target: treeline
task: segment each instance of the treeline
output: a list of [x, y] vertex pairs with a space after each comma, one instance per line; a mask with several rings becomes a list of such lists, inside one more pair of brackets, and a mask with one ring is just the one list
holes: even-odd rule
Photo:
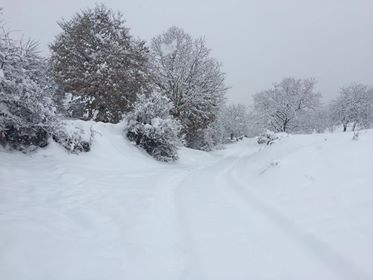
[[203, 38], [194, 38], [178, 27], [171, 27], [165, 33], [154, 37], [149, 44], [132, 36], [121, 15], [100, 4], [93, 8], [81, 11], [70, 19], [58, 23], [62, 30], [50, 45], [51, 57], [43, 58], [38, 55], [35, 42], [24, 43], [13, 40], [4, 29], [0, 35], [0, 144], [13, 149], [27, 151], [34, 147], [45, 147], [51, 138], [72, 152], [86, 151], [90, 150], [90, 143], [81, 139], [78, 134], [72, 134], [65, 130], [61, 120], [68, 118], [115, 123], [124, 121], [126, 127], [124, 132], [127, 137], [157, 159], [163, 161], [177, 160], [177, 149], [181, 144], [194, 149], [211, 150], [226, 142], [248, 136], [253, 136], [267, 129], [277, 132], [302, 133], [319, 132], [341, 125], [345, 131], [351, 125], [352, 129], [370, 127], [373, 122], [373, 91], [364, 85], [354, 84], [343, 89], [339, 98], [327, 107], [320, 103], [320, 94], [315, 91], [315, 80], [286, 78], [271, 88], [255, 95], [253, 108], [242, 105], [227, 105], [225, 97], [227, 89], [224, 82], [225, 76], [218, 61], [212, 57]]

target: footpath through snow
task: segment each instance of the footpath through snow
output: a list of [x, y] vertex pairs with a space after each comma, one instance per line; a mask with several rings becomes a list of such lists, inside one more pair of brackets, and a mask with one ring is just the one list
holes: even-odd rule
[[196, 280], [243, 279], [373, 279], [373, 131], [362, 131], [358, 141], [353, 141], [351, 133], [287, 136], [271, 146], [259, 146], [251, 139], [230, 145], [224, 150], [211, 153], [206, 153], [185, 149], [181, 151], [180, 161], [173, 164], [158, 163], [125, 140], [119, 125], [92, 124], [96, 134], [92, 152], [79, 155], [68, 155], [59, 146], [54, 145], [30, 155], [0, 151], [0, 279], [16, 280], [132, 279], [191, 279]]

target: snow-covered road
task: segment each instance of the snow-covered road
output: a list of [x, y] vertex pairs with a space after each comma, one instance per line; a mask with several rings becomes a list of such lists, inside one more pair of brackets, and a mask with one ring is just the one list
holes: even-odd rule
[[344, 134], [289, 136], [269, 147], [258, 146], [253, 139], [232, 145], [221, 151], [206, 153], [183, 149], [179, 163], [169, 165], [157, 163], [124, 141], [119, 127], [97, 124], [95, 128], [100, 132], [92, 152], [84, 155], [67, 155], [58, 147], [53, 146], [30, 156], [0, 152], [0, 279], [81, 279], [187, 279], [200, 280], [213, 279], [373, 279], [373, 175], [369, 163], [373, 156], [373, 131], [363, 132], [359, 141], [352, 141], [350, 135]]
[[242, 168], [252, 155], [244, 152], [227, 158], [211, 166], [198, 170], [184, 179], [177, 189], [177, 204], [185, 232], [189, 234], [187, 243], [190, 250], [191, 262], [194, 269], [190, 270], [191, 275], [185, 279], [315, 279], [315, 275], [320, 279], [369, 279], [366, 275], [326, 243], [321, 240], [317, 236], [303, 230], [301, 226], [283, 214], [256, 192], [250, 188], [250, 181], [241, 179]]

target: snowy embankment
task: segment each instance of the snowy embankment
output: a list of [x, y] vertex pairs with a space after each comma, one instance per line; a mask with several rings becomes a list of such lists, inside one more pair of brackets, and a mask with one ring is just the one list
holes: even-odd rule
[[204, 279], [352, 279], [373, 279], [373, 131], [362, 131], [358, 141], [352, 141], [352, 134], [346, 133], [284, 137], [271, 146], [258, 146], [253, 139], [230, 145], [224, 150], [211, 153], [182, 149], [179, 162], [172, 164], [158, 163], [125, 140], [120, 125], [91, 124], [96, 132], [91, 152], [78, 155], [69, 155], [59, 146], [54, 144], [31, 155], [0, 151], [0, 279], [70, 279]]

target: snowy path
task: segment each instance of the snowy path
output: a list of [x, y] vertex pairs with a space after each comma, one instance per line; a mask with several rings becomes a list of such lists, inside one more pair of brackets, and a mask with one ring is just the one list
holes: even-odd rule
[[251, 153], [240, 155], [232, 155], [213, 165], [196, 171], [186, 177], [178, 187], [177, 198], [181, 216], [180, 220], [184, 223], [185, 230], [189, 235], [189, 246], [193, 257], [191, 274], [185, 279], [315, 279], [315, 274], [320, 276], [324, 279], [369, 279], [341, 256], [315, 237], [303, 232], [268, 204], [249, 190], [249, 182], [241, 181], [234, 172], [250, 158]]
[[208, 154], [183, 149], [180, 162], [172, 165], [162, 164], [153, 161], [133, 147], [124, 143], [119, 129], [102, 125], [102, 137], [98, 139], [94, 150], [87, 155], [69, 156], [56, 146], [30, 156], [1, 152], [0, 173], [0, 279], [62, 279], [160, 279], [210, 280], [229, 279], [373, 279], [373, 175], [367, 163], [373, 156], [373, 131], [366, 132], [357, 143], [343, 135], [296, 136], [284, 139], [270, 147], [261, 148], [252, 141], [246, 141], [230, 146], [226, 150]]

